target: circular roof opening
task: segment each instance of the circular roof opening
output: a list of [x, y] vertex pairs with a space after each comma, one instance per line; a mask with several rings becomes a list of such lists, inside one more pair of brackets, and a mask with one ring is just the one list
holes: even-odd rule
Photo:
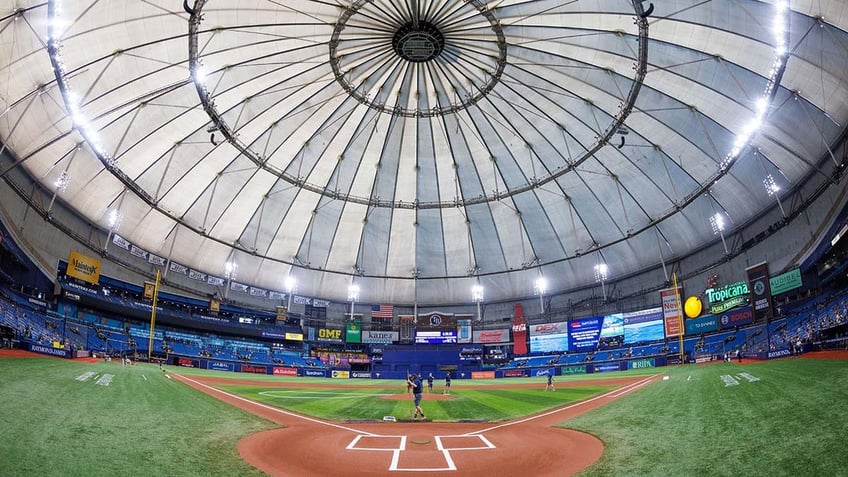
[[416, 22], [409, 22], [401, 26], [394, 35], [392, 41], [393, 48], [397, 54], [408, 61], [416, 63], [421, 63], [429, 61], [437, 57], [442, 51], [444, 47], [444, 36], [438, 28], [429, 22], [419, 20]]

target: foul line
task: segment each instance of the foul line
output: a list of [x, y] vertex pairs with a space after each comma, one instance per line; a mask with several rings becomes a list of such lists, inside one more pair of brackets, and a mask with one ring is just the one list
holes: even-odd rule
[[653, 375], [638, 382], [629, 384], [620, 388], [615, 389], [606, 393], [563, 407], [559, 408], [540, 414], [528, 417], [523, 419], [512, 421], [484, 429], [464, 434], [464, 436], [468, 436], [475, 435], [501, 428], [523, 423], [544, 417], [577, 407], [597, 400], [612, 397], [617, 397], [621, 395], [623, 389], [625, 393], [634, 390], [648, 383], [659, 375]]
[[344, 430], [354, 433], [371, 436], [379, 437], [380, 435], [328, 422], [323, 421], [294, 413], [248, 399], [226, 392], [179, 374], [174, 374], [178, 377], [202, 387], [224, 395], [237, 400], [241, 401], [275, 412], [288, 416], [319, 424]]

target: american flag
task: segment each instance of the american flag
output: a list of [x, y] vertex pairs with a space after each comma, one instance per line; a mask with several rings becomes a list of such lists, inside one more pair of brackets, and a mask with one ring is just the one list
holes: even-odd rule
[[393, 317], [394, 306], [389, 304], [382, 304], [378, 305], [372, 305], [371, 310], [371, 318], [392, 319]]

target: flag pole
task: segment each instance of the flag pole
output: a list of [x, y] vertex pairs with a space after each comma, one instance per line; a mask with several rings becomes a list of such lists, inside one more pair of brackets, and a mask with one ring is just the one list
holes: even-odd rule
[[151, 315], [149, 336], [148, 353], [148, 364], [151, 360], [153, 346], [156, 312], [158, 300], [158, 294], [160, 281], [161, 271], [160, 269], [157, 269], [156, 280], [154, 286], [154, 291], [152, 301], [152, 306]]

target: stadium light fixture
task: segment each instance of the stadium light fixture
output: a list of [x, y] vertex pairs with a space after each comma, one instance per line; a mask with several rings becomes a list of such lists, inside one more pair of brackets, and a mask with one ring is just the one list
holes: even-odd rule
[[482, 321], [482, 311], [481, 304], [484, 299], [484, 290], [483, 286], [478, 283], [473, 285], [471, 290], [472, 292], [472, 300], [476, 303], [477, 315], [477, 321], [480, 322]]
[[725, 238], [723, 234], [725, 227], [725, 221], [724, 216], [721, 212], [717, 212], [710, 217], [710, 223], [714, 233], [714, 235], [720, 235], [724, 249], [726, 255], [730, 255], [727, 247]]
[[483, 286], [479, 284], [475, 284], [472, 288], [472, 300], [478, 303], [482, 302], [484, 298], [484, 290]]
[[607, 264], [602, 262], [595, 265], [594, 268], [594, 274], [596, 282], [600, 282], [602, 287], [602, 291], [604, 302], [607, 298], [605, 287], [605, 283], [608, 277], [609, 273], [609, 269]]
[[296, 279], [292, 276], [288, 275], [285, 280], [285, 287], [287, 294], [287, 310], [291, 310], [292, 300], [293, 295], [295, 292], [297, 287], [297, 283]]
[[358, 301], [360, 294], [360, 289], [358, 285], [352, 283], [348, 288], [348, 300], [351, 304], [350, 313], [350, 318], [352, 321], [354, 314], [354, 306], [356, 301]]
[[546, 291], [547, 287], [546, 279], [542, 275], [535, 281], [534, 288], [535, 293], [539, 296], [540, 304], [540, 312], [543, 313], [545, 312], [544, 301], [544, 295]]
[[224, 275], [227, 280], [231, 280], [235, 278], [238, 267], [236, 263], [230, 261], [225, 263], [224, 270]]

